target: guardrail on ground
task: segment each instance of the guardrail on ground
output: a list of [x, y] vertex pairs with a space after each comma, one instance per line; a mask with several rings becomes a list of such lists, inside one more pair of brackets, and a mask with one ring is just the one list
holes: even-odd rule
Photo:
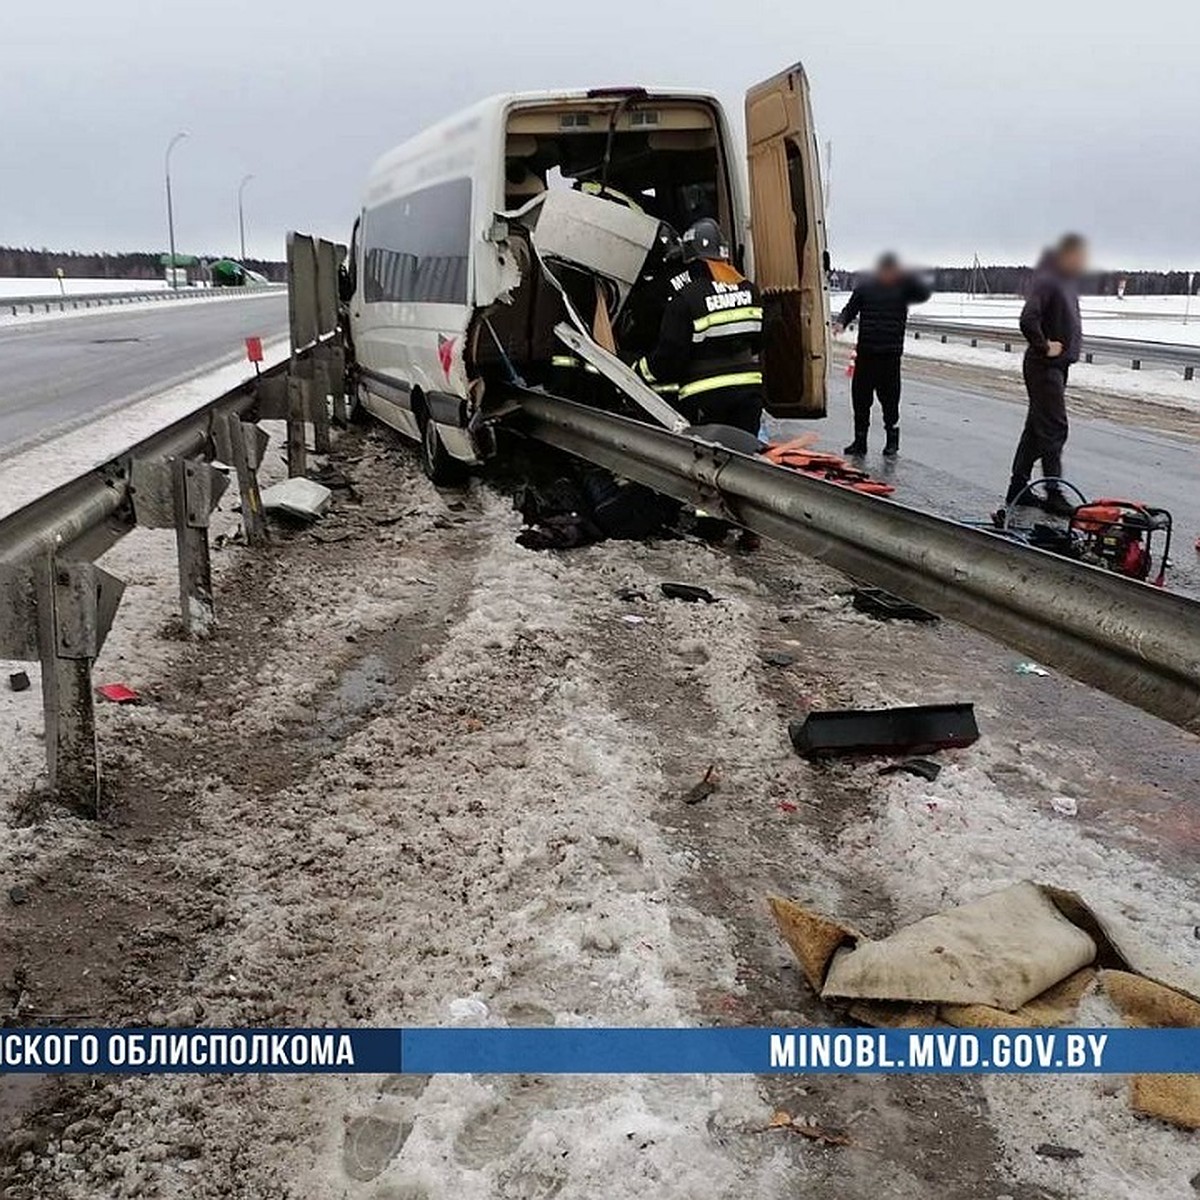
[[214, 299], [228, 299], [254, 294], [282, 291], [285, 285], [270, 284], [266, 285], [239, 287], [162, 289], [142, 291], [97, 293], [59, 296], [24, 296], [0, 297], [0, 314], [13, 316], [107, 307], [135, 303], [181, 300]]
[[[1085, 336], [1083, 340], [1083, 361], [1092, 364], [1097, 358], [1129, 363], [1132, 369], [1138, 370], [1147, 362], [1181, 369], [1185, 380], [1193, 380], [1200, 363], [1200, 346], [1102, 337]], [[988, 326], [913, 315], [908, 322], [909, 335], [917, 340], [931, 337], [946, 343], [950, 341], [1001, 346], [1007, 352], [1024, 351], [1025, 342], [1018, 329]]]
[[521, 396], [522, 422], [529, 435], [795, 548], [856, 578], [882, 587], [975, 628], [1079, 679], [1192, 732], [1200, 734], [1200, 603], [877, 497], [863, 495], [719, 446], [528, 390]]
[[137, 526], [176, 530], [182, 624], [188, 637], [207, 636], [215, 621], [208, 534], [210, 517], [233, 475], [240, 490], [242, 523], [248, 544], [259, 547], [268, 540], [256, 475], [268, 438], [255, 422], [265, 419], [287, 420], [290, 475], [304, 470], [306, 426], [312, 424], [318, 447], [329, 448], [330, 393], [335, 417], [345, 417], [344, 362], [337, 311], [337, 270], [344, 248], [299, 235], [289, 235], [291, 354], [287, 363], [271, 368], [178, 421], [140, 441], [115, 458], [0, 520], [0, 658], [40, 662], [49, 786], [62, 796], [95, 809], [99, 802], [101, 777], [91, 672], [117, 611], [125, 584], [96, 565], [94, 560]]

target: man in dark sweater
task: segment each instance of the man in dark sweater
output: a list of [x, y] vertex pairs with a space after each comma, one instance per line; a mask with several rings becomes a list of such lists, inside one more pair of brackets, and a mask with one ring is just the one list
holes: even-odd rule
[[[1062, 473], [1062, 453], [1068, 434], [1065, 389], [1070, 365], [1080, 358], [1082, 334], [1077, 281], [1087, 268], [1088, 246], [1083, 236], [1068, 233], [1043, 257], [1020, 318], [1020, 329], [1028, 344], [1022, 365], [1028, 400], [1026, 420], [1013, 461], [1006, 506], [1019, 499], [1029, 483], [1034, 466], [1040, 460], [1044, 478], [1059, 479]], [[1073, 508], [1056, 485], [1050, 485], [1039, 499], [1024, 498], [1029, 504], [1039, 503], [1049, 512], [1068, 516]]]
[[865, 455], [874, 397], [878, 396], [886, 432], [885, 455], [891, 457], [899, 452], [899, 411], [901, 391], [901, 365], [909, 306], [930, 299], [931, 289], [921, 278], [903, 271], [896, 254], [881, 255], [873, 277], [855, 287], [833, 327], [838, 335], [857, 318], [859, 323], [856, 358], [852, 380], [852, 401], [854, 417], [854, 440], [844, 451], [848, 456]]

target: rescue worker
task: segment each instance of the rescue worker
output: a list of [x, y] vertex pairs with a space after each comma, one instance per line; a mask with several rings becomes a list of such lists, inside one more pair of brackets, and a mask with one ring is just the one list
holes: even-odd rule
[[684, 268], [669, 279], [668, 295], [655, 348], [635, 363], [638, 374], [665, 397], [692, 424], [725, 424], [757, 435], [762, 418], [763, 395], [760, 357], [762, 310], [757, 290], [732, 264], [729, 247], [717, 222], [708, 217], [696, 221], [680, 239]]
[[883, 454], [892, 458], [899, 452], [899, 420], [901, 389], [901, 367], [909, 305], [926, 302], [931, 296], [931, 288], [920, 278], [905, 271], [894, 253], [880, 255], [873, 277], [855, 287], [833, 327], [836, 336], [857, 318], [859, 325], [855, 363], [851, 386], [854, 428], [854, 440], [843, 450], [846, 455], [854, 457], [865, 455], [874, 399], [878, 397], [883, 416], [886, 438]]
[[1088, 245], [1080, 234], [1067, 234], [1043, 258], [1020, 318], [1020, 330], [1028, 342], [1022, 368], [1028, 399], [1026, 420], [1013, 461], [1006, 502], [1038, 503], [1053, 515], [1070, 515], [1074, 508], [1056, 484], [1047, 486], [1044, 498], [1033, 500], [1026, 491], [1035, 464], [1040, 460], [1044, 478], [1059, 479], [1062, 473], [1062, 453], [1069, 433], [1065, 393], [1070, 365], [1079, 360], [1082, 334], [1077, 282], [1088, 266]]

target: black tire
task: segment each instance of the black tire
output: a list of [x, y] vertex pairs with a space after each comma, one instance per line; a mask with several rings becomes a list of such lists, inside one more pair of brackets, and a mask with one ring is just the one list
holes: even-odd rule
[[427, 415], [421, 422], [420, 458], [423, 471], [433, 484], [440, 487], [456, 486], [462, 483], [466, 475], [466, 468], [448, 453], [442, 443], [435, 424]]

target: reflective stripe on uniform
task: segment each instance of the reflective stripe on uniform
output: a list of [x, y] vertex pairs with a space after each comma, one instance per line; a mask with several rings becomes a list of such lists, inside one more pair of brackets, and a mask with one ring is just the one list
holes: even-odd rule
[[726, 323], [693, 333], [693, 343], [703, 342], [710, 339], [739, 336], [758, 336], [762, 330], [762, 320], [742, 320]]
[[660, 394], [674, 394], [680, 391], [680, 384], [656, 384], [651, 385], [654, 391]]
[[681, 399], [710, 391], [728, 387], [761, 385], [763, 376], [760, 370], [741, 372], [717, 375], [694, 381], [682, 386], [679, 393]]
[[654, 377], [649, 367], [647, 359], [645, 356], [639, 359], [635, 365], [635, 370], [646, 382], [654, 384]]
[[762, 308], [758, 306], [744, 306], [706, 314], [693, 321], [693, 341], [701, 341], [707, 337], [726, 336], [736, 333], [755, 333], [761, 331], [762, 317]]
[[591, 364], [571, 355], [557, 355], [551, 357], [550, 364], [553, 368], [582, 369], [586, 372], [594, 374], [599, 374], [598, 368]]

